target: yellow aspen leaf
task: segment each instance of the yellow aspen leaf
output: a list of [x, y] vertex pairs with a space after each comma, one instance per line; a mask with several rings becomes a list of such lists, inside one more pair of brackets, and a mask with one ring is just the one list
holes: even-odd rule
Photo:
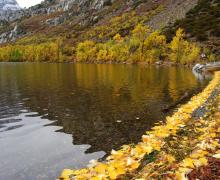
[[120, 174], [125, 174], [126, 173], [125, 168], [121, 167], [118, 167], [116, 170], [117, 174], [122, 175]]
[[185, 173], [178, 173], [180, 172], [176, 173], [176, 179], [179, 180], [188, 180], [188, 177], [187, 179]]
[[148, 154], [152, 152], [153, 150], [154, 149], [150, 146], [143, 146], [143, 148], [144, 152]]
[[187, 158], [183, 160], [183, 166], [186, 167], [194, 169], [192, 168], [194, 168], [194, 164], [192, 159], [191, 158]]
[[211, 132], [210, 137], [215, 138], [216, 137], [216, 133], [212, 133]]
[[131, 166], [131, 170], [133, 170], [137, 169], [140, 165], [137, 161], [134, 161]]
[[104, 174], [107, 168], [107, 165], [103, 164], [99, 164], [99, 165], [95, 167], [95, 171], [99, 173], [100, 174]]
[[201, 156], [202, 158], [201, 154], [197, 153], [195, 153], [191, 155], [191, 158], [196, 159], [200, 158]]
[[74, 175], [85, 174], [88, 172], [88, 169], [83, 169], [74, 171], [73, 172]]
[[150, 138], [149, 136], [145, 135], [142, 136], [142, 141], [145, 143], [149, 142]]
[[91, 180], [103, 180], [99, 177], [92, 177]]
[[202, 158], [203, 157], [208, 154], [208, 152], [203, 150], [198, 150], [198, 151], [193, 153], [191, 156], [191, 158], [196, 159]]
[[82, 175], [78, 175], [76, 179], [79, 180], [83, 180], [88, 179], [86, 176]]
[[167, 155], [167, 159], [169, 163], [171, 163], [175, 162], [175, 158], [171, 155]]
[[[152, 145], [155, 150], [160, 151], [161, 149], [162, 143], [158, 141], [159, 142]], [[149, 151], [148, 155], [150, 153]], [[152, 152], [152, 151], [151, 150], [151, 152]]]
[[110, 164], [110, 165], [112, 168], [116, 168], [125, 167], [125, 164], [122, 160], [124, 159], [121, 159], [121, 161], [112, 161]]
[[178, 172], [175, 174], [177, 180], [182, 180], [182, 174]]
[[108, 172], [110, 179], [114, 179], [113, 180], [117, 178], [118, 174], [116, 172], [114, 168], [110, 167], [108, 168]]
[[202, 158], [200, 158], [199, 161], [201, 164], [201, 166], [204, 166], [208, 164], [208, 162], [206, 158], [204, 157]]
[[135, 150], [135, 152], [139, 155], [143, 153], [143, 149], [140, 145], [136, 145]]
[[60, 179], [65, 180], [69, 180], [70, 179], [70, 175], [73, 175], [73, 170], [68, 169], [64, 169], [62, 173], [61, 174]]
[[212, 148], [219, 147], [219, 143], [218, 140], [214, 140], [216, 141], [212, 141], [211, 146]]

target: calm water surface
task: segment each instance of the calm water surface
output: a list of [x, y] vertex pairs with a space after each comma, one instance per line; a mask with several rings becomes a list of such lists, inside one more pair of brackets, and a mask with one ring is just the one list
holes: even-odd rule
[[159, 120], [161, 120], [166, 116], [161, 110], [179, 99], [186, 91], [191, 92], [195, 92], [205, 87], [208, 81], [198, 81], [189, 69], [172, 67], [149, 67], [125, 65], [97, 65], [75, 64], [54, 64], [2, 63], [0, 66], [0, 179], [9, 180], [54, 180], [64, 168], [80, 168], [85, 167], [91, 159], [99, 159], [109, 153], [111, 149], [116, 149], [124, 144], [135, 143], [139, 141], [142, 134]]

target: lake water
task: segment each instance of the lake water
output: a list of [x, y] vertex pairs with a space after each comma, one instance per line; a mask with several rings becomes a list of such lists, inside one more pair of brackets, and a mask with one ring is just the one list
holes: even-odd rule
[[141, 135], [158, 121], [163, 120], [166, 115], [162, 111], [163, 108], [178, 100], [183, 96], [185, 92], [197, 92], [202, 89], [207, 85], [208, 81], [200, 81], [195, 78], [190, 69], [173, 67], [159, 67], [153, 66], [148, 67], [131, 65], [101, 65], [79, 64], [46, 64], [16, 63], [0, 63], [0, 179], [9, 180], [54, 180], [64, 168], [81, 168], [86, 166], [91, 159], [101, 159], [113, 149], [116, 149], [125, 144], [135, 143], [141, 140]]

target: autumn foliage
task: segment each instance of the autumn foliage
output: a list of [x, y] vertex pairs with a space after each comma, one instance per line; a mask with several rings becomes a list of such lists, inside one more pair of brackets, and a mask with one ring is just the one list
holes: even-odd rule
[[120, 63], [124, 62], [129, 63], [138, 63], [142, 62], [147, 63], [154, 63], [160, 61], [167, 61], [184, 64], [192, 63], [199, 60], [200, 48], [194, 43], [189, 42], [185, 38], [185, 34], [183, 29], [178, 29], [173, 39], [170, 43], [167, 43], [166, 37], [158, 31], [151, 31], [149, 27], [139, 23], [134, 28], [129, 35], [123, 37], [118, 33], [108, 40], [104, 42], [96, 42], [92, 40], [87, 40], [79, 43], [74, 47], [69, 46], [71, 45], [66, 44], [60, 39], [54, 41], [35, 44], [20, 45], [18, 44], [4, 46], [0, 48], [0, 61], [18, 61], [20, 62], [25, 61], [38, 62], [42, 61], [53, 62], [60, 62], [72, 60], [80, 62], [86, 62], [105, 63], [109, 62], [114, 63]]
[[174, 37], [172, 41], [169, 45], [170, 51], [171, 51], [169, 55], [169, 59], [174, 62], [177, 63], [182, 63], [182, 64], [186, 63], [190, 63], [198, 59], [199, 57], [200, 52], [200, 48], [194, 43], [190, 43], [183, 38], [185, 38], [185, 34], [183, 30], [184, 29], [178, 29], [176, 32], [176, 36]]
[[96, 43], [92, 41], [85, 41], [79, 44], [77, 48], [77, 60], [83, 62], [91, 61], [100, 62], [128, 62], [135, 63], [140, 62], [153, 63], [158, 61], [167, 59], [171, 61], [171, 62], [184, 64], [191, 63], [199, 59], [200, 49], [195, 43], [191, 43], [184, 39], [185, 35], [183, 29], [177, 29], [176, 35], [173, 39], [170, 44], [167, 44], [166, 37], [158, 31], [151, 32], [151, 30], [146, 26], [141, 24], [137, 24], [133, 30], [130, 36], [122, 37], [117, 33], [113, 38], [108, 41], [104, 43]]
[[[62, 52], [67, 52], [67, 48], [63, 45], [61, 40], [58, 40], [54, 42], [43, 43], [39, 44], [23, 45], [9, 45], [0, 48], [0, 61], [20, 62], [28, 61], [33, 62], [61, 62], [66, 59], [64, 59], [64, 53]], [[71, 50], [71, 48], [68, 48], [69, 53]]]

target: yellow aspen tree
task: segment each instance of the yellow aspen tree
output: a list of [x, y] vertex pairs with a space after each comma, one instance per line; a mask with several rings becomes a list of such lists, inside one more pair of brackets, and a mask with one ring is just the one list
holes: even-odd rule
[[189, 50], [189, 55], [188, 53], [186, 60], [188, 61], [185, 63], [191, 63], [199, 59], [200, 55], [200, 53], [201, 49], [194, 43], [192, 45], [191, 43]]
[[139, 60], [141, 61], [145, 60], [143, 59], [144, 55], [143, 57], [144, 53], [144, 47], [145, 41], [147, 36], [150, 31], [149, 27], [145, 26], [141, 24], [138, 24], [134, 29], [132, 32], [132, 37], [137, 40], [139, 41]]
[[144, 49], [147, 61], [151, 63], [156, 61], [160, 60], [160, 56], [161, 57], [165, 54], [166, 50], [166, 46], [167, 46], [166, 42], [166, 38], [163, 34], [162, 36], [159, 31], [155, 31], [148, 36], [145, 41], [145, 49]]
[[176, 35], [171, 42], [169, 46], [171, 51], [170, 55], [169, 56], [170, 60], [176, 63], [180, 63], [181, 62], [184, 55], [184, 53], [187, 43], [184, 39], [185, 35], [184, 30], [180, 28], [176, 31]]
[[94, 60], [96, 57], [97, 50], [95, 42], [91, 41], [87, 41], [89, 40], [85, 41], [81, 43], [78, 44], [76, 51], [76, 56], [78, 61], [83, 61]]

